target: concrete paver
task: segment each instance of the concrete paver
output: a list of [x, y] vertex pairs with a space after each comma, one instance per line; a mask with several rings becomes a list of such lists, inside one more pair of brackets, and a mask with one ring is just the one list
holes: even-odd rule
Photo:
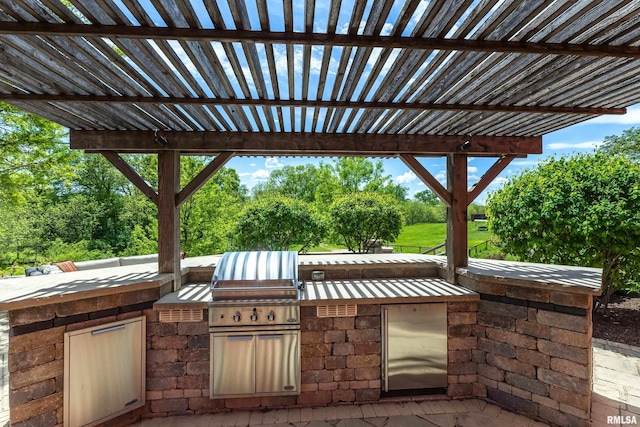
[[[210, 427], [223, 425], [261, 427], [482, 427], [494, 425], [514, 427], [544, 427], [546, 424], [502, 409], [479, 398], [459, 401], [432, 400], [401, 402], [385, 402], [377, 404], [348, 405], [314, 408], [295, 408], [286, 410], [256, 411], [196, 416], [173, 417], [156, 419], [146, 419], [134, 425], [137, 427], [191, 427], [195, 426]], [[591, 418], [593, 426], [607, 426], [611, 416], [635, 416], [640, 421], [640, 349], [594, 339], [593, 391]]]

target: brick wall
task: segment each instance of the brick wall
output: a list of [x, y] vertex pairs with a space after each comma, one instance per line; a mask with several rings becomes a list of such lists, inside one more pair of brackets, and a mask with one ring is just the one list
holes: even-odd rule
[[[230, 399], [209, 399], [209, 335], [206, 321], [190, 323], [159, 323], [157, 316], [147, 318], [147, 399], [150, 403], [150, 412], [144, 417], [210, 413], [241, 408], [248, 409], [293, 406], [321, 406], [344, 403], [379, 401], [381, 392], [380, 304], [358, 305], [358, 316], [352, 317], [318, 318], [315, 306], [301, 306], [301, 393], [297, 396], [234, 398]], [[472, 333], [476, 320], [476, 301], [448, 303], [449, 382], [448, 394], [453, 397], [471, 397], [477, 384], [476, 366], [472, 359], [472, 352], [476, 351], [476, 338]]]
[[473, 355], [477, 350], [477, 337], [472, 333], [476, 321], [477, 301], [466, 301], [462, 302], [447, 302], [448, 348], [448, 383], [447, 394], [452, 397], [470, 397], [474, 395], [478, 380], [476, 373], [476, 364], [473, 360]]
[[9, 420], [9, 383], [8, 360], [8, 349], [9, 331], [8, 312], [4, 311], [0, 311], [0, 425], [5, 425]]
[[378, 401], [381, 392], [380, 305], [358, 305], [358, 316], [352, 317], [318, 318], [315, 306], [302, 306], [301, 323], [301, 355], [302, 377], [301, 394], [298, 399], [298, 403], [304, 405], [326, 405], [332, 403]]
[[588, 426], [590, 416], [592, 355], [591, 348], [592, 323], [591, 312], [592, 296], [551, 290], [479, 282], [475, 287], [481, 298], [478, 304], [477, 323], [473, 328], [473, 333], [477, 338], [477, 350], [473, 352], [473, 360], [477, 365], [478, 383], [475, 395], [487, 397], [508, 409], [563, 426]]
[[[63, 425], [63, 407], [64, 333], [147, 314], [153, 316], [152, 304], [164, 293], [169, 292], [170, 284], [161, 288], [137, 291], [10, 311], [9, 316], [9, 355], [8, 359], [10, 418], [11, 425], [15, 427], [52, 426]], [[147, 410], [143, 407], [107, 424], [110, 426], [129, 424]]]

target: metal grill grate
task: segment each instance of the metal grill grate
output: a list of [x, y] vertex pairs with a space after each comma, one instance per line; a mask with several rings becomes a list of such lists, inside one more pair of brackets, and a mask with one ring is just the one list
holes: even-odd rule
[[317, 305], [317, 317], [352, 317], [357, 315], [357, 304], [336, 304], [332, 305]]
[[160, 310], [159, 315], [159, 322], [197, 322], [203, 320], [203, 309], [171, 309], [169, 310]]

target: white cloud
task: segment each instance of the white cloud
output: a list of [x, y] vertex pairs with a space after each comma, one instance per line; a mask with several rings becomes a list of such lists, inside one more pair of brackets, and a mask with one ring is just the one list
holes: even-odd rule
[[582, 142], [575, 143], [567, 142], [560, 142], [550, 143], [546, 145], [546, 149], [553, 150], [576, 149], [594, 149], [602, 145], [602, 141], [586, 141]]
[[395, 182], [399, 184], [408, 184], [416, 180], [417, 176], [412, 172], [408, 171], [403, 174], [395, 178]]
[[270, 174], [271, 173], [267, 170], [261, 169], [251, 174], [253, 180], [266, 180], [269, 178]]
[[393, 25], [390, 23], [388, 22], [384, 24], [380, 32], [381, 37], [382, 36], [386, 36], [391, 34], [391, 30], [393, 29]]
[[512, 166], [523, 167], [535, 166], [536, 165], [540, 162], [536, 160], [516, 160], [511, 163]]
[[607, 124], [630, 125], [640, 125], [640, 107], [633, 107], [627, 109], [627, 114], [623, 115], [605, 115], [594, 118], [580, 123], [576, 125]]
[[279, 168], [285, 166], [275, 157], [270, 157], [265, 160], [265, 167], [270, 168]]
[[477, 172], [478, 168], [474, 166], [469, 166], [467, 167], [468, 173], [473, 174], [475, 174]]
[[252, 167], [256, 167], [256, 163], [252, 163], [248, 166]]
[[243, 173], [238, 173], [239, 178], [240, 177], [244, 177], [252, 175], [252, 173], [248, 172], [241, 172]]

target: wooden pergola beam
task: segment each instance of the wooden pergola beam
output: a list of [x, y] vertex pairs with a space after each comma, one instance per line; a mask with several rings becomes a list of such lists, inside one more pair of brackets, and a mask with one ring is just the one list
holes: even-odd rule
[[473, 202], [488, 186], [517, 156], [513, 155], [507, 155], [500, 158], [494, 163], [474, 186], [470, 190], [467, 195], [467, 206]]
[[142, 96], [96, 95], [40, 94], [10, 94], [0, 94], [0, 101], [9, 102], [48, 102], [100, 104], [110, 103], [127, 104], [157, 104], [184, 105], [284, 107], [329, 108], [412, 110], [447, 111], [473, 111], [519, 113], [535, 113], [544, 114], [548, 113], [569, 114], [604, 115], [622, 115], [627, 113], [627, 108], [582, 107], [568, 106], [481, 104], [447, 103], [438, 103], [378, 101], [300, 100], [270, 99], [202, 98]]
[[117, 153], [112, 151], [99, 151], [98, 153], [104, 157], [117, 169], [135, 186], [157, 206], [158, 206], [158, 193]]
[[400, 154], [400, 158], [410, 170], [414, 172], [425, 184], [447, 207], [451, 207], [451, 195], [443, 185], [436, 179], [433, 176], [415, 157], [409, 154]]
[[260, 31], [192, 28], [84, 24], [59, 24], [36, 22], [0, 22], [0, 34], [13, 35], [100, 37], [166, 40], [268, 43], [323, 46], [351, 46], [428, 50], [495, 52], [550, 55], [560, 55], [627, 58], [640, 59], [640, 46], [598, 45], [586, 43], [561, 43], [463, 39], [433, 38], [370, 35]]
[[447, 279], [450, 283], [457, 283], [457, 268], [468, 266], [468, 240], [467, 217], [467, 156], [464, 154], [449, 154], [447, 157], [447, 189], [451, 196], [451, 206], [447, 208], [447, 236], [446, 243], [447, 265], [446, 271]]
[[176, 206], [179, 207], [190, 197], [197, 191], [219, 170], [233, 157], [234, 153], [232, 152], [221, 152], [213, 160], [176, 195]]
[[[90, 151], [153, 152], [175, 150], [197, 154], [212, 154], [231, 151], [241, 155], [291, 155], [340, 156], [374, 156], [389, 157], [405, 153], [416, 155], [440, 155], [464, 151], [465, 154], [472, 156], [494, 156], [508, 154], [542, 154], [542, 138], [538, 136], [525, 137], [521, 136], [492, 136], [478, 135], [472, 136], [409, 134], [328, 134], [297, 132], [280, 133], [258, 132], [190, 131], [116, 131], [70, 130], [70, 148]], [[158, 134], [162, 139], [162, 144], [158, 144]]]
[[159, 151], [158, 157], [158, 273], [173, 273], [173, 291], [177, 291], [181, 286], [180, 245], [180, 218], [179, 209], [175, 201], [179, 189], [180, 169], [180, 153], [176, 151]]

